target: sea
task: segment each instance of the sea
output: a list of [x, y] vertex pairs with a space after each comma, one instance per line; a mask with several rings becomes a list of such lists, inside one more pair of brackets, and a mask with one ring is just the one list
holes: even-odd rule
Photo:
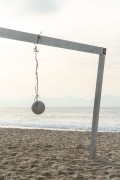
[[[0, 127], [7, 128], [12, 128], [33, 129], [45, 129], [60, 130], [81, 131], [91, 131], [92, 126], [92, 122], [93, 108], [89, 107], [54, 107], [46, 108], [45, 112], [43, 114], [39, 115], [34, 114], [31, 110], [31, 108], [25, 107], [0, 107]], [[98, 127], [98, 131], [103, 132], [120, 132], [120, 107], [116, 108], [111, 108], [105, 107], [107, 108], [101, 108], [100, 111], [99, 122]]]

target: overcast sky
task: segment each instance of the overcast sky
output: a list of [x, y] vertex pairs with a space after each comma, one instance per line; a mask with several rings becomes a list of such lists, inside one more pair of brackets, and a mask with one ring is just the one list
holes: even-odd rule
[[[106, 59], [102, 95], [114, 95], [112, 96], [120, 95], [120, 0], [19, 0], [0, 0], [0, 26], [2, 27], [38, 34], [42, 31], [42, 35], [88, 44], [107, 48], [107, 52]], [[97, 71], [98, 59], [98, 55], [61, 49], [39, 45], [39, 53], [38, 57], [39, 63], [39, 94], [41, 98], [48, 97], [62, 97], [71, 96], [87, 98], [87, 99], [94, 98]], [[6, 100], [10, 101], [14, 99], [29, 98], [34, 99], [35, 93], [34, 94], [35, 78], [35, 62], [33, 48], [34, 48], [34, 44], [16, 41], [0, 38], [0, 99]]]

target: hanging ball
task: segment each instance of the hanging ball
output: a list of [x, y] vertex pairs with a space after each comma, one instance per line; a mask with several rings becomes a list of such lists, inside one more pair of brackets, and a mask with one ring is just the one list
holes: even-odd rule
[[34, 102], [31, 108], [33, 112], [33, 113], [38, 114], [42, 114], [44, 112], [45, 108], [45, 106], [43, 102], [41, 101], [38, 101]]

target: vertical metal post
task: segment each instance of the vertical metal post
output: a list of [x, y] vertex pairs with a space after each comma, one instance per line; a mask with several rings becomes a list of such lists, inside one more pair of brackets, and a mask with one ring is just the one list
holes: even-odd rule
[[98, 72], [97, 74], [96, 89], [95, 95], [94, 106], [93, 114], [92, 127], [91, 137], [90, 152], [90, 159], [93, 159], [95, 155], [96, 149], [97, 134], [98, 126], [99, 115], [100, 103], [101, 98], [102, 84], [103, 76], [104, 68], [105, 56], [106, 55], [102, 54], [100, 55], [99, 56]]

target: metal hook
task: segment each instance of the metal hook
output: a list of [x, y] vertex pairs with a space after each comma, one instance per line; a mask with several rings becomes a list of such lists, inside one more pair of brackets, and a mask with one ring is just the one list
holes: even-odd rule
[[38, 43], [41, 38], [41, 36], [40, 36], [42, 32], [41, 30], [41, 33], [38, 35], [37, 40], [37, 45]]

